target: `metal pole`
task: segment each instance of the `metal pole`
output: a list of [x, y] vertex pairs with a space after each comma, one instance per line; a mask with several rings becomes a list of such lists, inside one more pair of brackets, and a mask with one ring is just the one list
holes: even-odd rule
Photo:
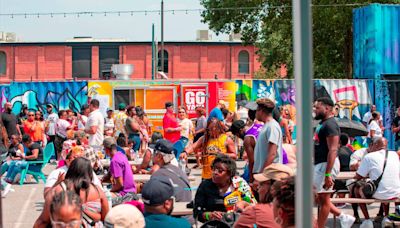
[[152, 80], [156, 79], [155, 78], [155, 37], [154, 39], [155, 35], [154, 32], [155, 34], [154, 22], [152, 25]]
[[298, 130], [297, 141], [297, 164], [296, 189], [296, 227], [301, 228], [308, 227], [312, 227], [312, 217], [313, 196], [312, 192], [313, 168], [312, 157], [314, 152], [312, 137], [312, 103], [313, 85], [312, 80], [313, 76], [312, 57], [312, 39], [311, 0], [292, 0], [293, 8], [293, 31], [294, 53], [294, 65], [296, 92], [296, 100], [297, 118], [297, 126]]
[[164, 5], [163, 0], [161, 2], [161, 63], [160, 65], [161, 69], [160, 71], [164, 72]]

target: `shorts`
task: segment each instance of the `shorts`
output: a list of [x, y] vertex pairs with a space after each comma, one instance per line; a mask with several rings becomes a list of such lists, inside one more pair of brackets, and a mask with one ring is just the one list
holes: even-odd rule
[[[332, 187], [328, 189], [324, 189], [323, 186], [325, 182], [325, 175], [327, 162], [323, 162], [316, 165], [314, 165], [314, 171], [313, 184], [315, 188], [317, 193], [328, 193], [333, 192], [333, 185]], [[340, 168], [340, 163], [338, 158], [336, 158], [331, 173], [333, 181], [339, 172]]]

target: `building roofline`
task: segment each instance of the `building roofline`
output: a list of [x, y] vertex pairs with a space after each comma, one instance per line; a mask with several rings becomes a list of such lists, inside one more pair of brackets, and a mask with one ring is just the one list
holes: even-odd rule
[[[67, 41], [63, 42], [0, 42], [0, 46], [30, 46], [35, 45], [35, 46], [39, 45], [39, 46], [43, 45], [60, 46], [97, 46], [102, 45], [106, 46], [127, 45], [151, 45], [151, 41]], [[240, 41], [164, 41], [164, 45], [220, 45], [245, 45]]]

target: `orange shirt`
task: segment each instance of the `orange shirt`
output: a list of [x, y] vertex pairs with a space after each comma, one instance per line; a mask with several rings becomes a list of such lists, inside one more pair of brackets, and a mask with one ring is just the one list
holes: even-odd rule
[[[25, 134], [27, 134], [31, 137], [32, 141], [36, 142], [39, 141], [43, 141], [44, 128], [43, 123], [35, 121], [33, 121], [26, 120], [24, 123], [24, 130]], [[32, 125], [34, 128], [32, 131]], [[35, 122], [36, 122], [35, 127], [34, 124]]]

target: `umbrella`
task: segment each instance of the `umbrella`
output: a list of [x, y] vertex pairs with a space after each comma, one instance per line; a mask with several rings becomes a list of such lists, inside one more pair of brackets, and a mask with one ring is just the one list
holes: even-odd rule
[[[345, 133], [349, 135], [349, 137], [364, 136], [368, 135], [368, 131], [366, 127], [360, 122], [354, 121], [355, 120], [350, 120], [346, 118], [335, 118], [340, 128], [341, 132], [341, 133]], [[314, 128], [316, 128], [319, 123], [319, 121], [314, 120], [313, 123]]]

